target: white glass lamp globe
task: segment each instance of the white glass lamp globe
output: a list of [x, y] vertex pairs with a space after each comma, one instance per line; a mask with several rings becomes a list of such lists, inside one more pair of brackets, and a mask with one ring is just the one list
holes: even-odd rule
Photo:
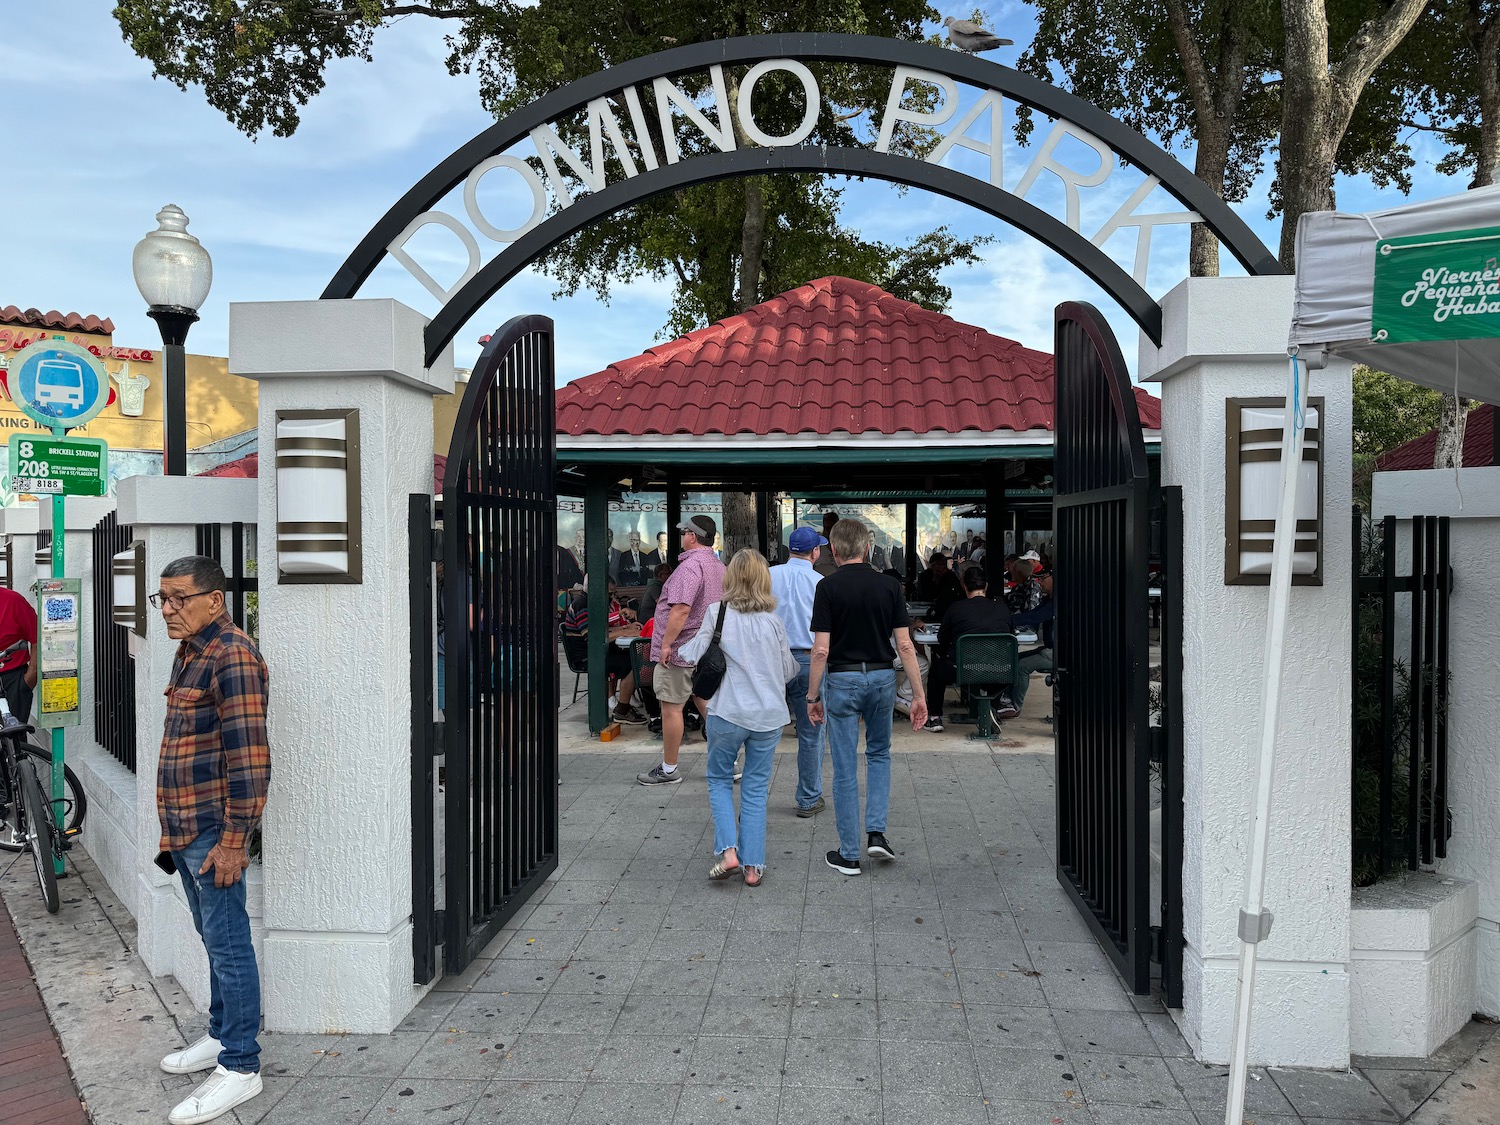
[[134, 248], [132, 262], [134, 279], [141, 294], [151, 308], [166, 308], [197, 313], [206, 299], [212, 283], [212, 263], [208, 252], [193, 235], [187, 233], [188, 218], [178, 206], [169, 203], [157, 213], [158, 229], [147, 234]]

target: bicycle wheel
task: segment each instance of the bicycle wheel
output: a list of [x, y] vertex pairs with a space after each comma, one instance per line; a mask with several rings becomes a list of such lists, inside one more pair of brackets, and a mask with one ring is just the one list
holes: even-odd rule
[[34, 761], [27, 759], [18, 764], [27, 843], [32, 853], [47, 912], [53, 914], [58, 912], [60, 905], [54, 861], [57, 836], [51, 805], [45, 798], [37, 775]]
[[[87, 811], [87, 799], [79, 779], [65, 762], [64, 767], [64, 795], [61, 803], [62, 827], [67, 837], [71, 837], [82, 825]], [[35, 760], [39, 780], [44, 794], [49, 794], [52, 758], [49, 750], [33, 744], [26, 744], [21, 747], [23, 761], [28, 757]], [[0, 822], [0, 851], [21, 852], [26, 846], [26, 839], [19, 829], [17, 819], [13, 816]]]

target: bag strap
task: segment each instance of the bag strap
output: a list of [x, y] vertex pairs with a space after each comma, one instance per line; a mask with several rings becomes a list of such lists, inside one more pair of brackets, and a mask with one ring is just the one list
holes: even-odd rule
[[717, 617], [715, 628], [711, 643], [719, 644], [725, 617], [726, 603], [721, 600], [720, 607]]

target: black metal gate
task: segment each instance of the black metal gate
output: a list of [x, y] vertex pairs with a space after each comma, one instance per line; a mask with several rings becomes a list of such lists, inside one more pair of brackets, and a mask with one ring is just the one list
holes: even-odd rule
[[[464, 394], [442, 482], [441, 544], [445, 683], [443, 705], [445, 907], [440, 924], [414, 926], [434, 941], [442, 934], [444, 971], [458, 974], [558, 865], [557, 660], [552, 592], [556, 534], [556, 464], [552, 320], [543, 316], [513, 318], [488, 341]], [[419, 856], [433, 845], [418, 829], [415, 845]], [[431, 883], [424, 901], [414, 880], [418, 911], [433, 900]]]
[[94, 728], [95, 740], [132, 773], [136, 770], [136, 691], [135, 663], [130, 654], [127, 630], [114, 623], [114, 556], [128, 549], [132, 541], [132, 527], [118, 523], [117, 512], [110, 512], [92, 530], [93, 588], [92, 592], [94, 673], [95, 679]]
[[1083, 915], [1136, 993], [1148, 994], [1153, 940], [1150, 913], [1150, 693], [1148, 556], [1150, 473], [1132, 383], [1113, 333], [1098, 310], [1086, 303], [1059, 304], [1055, 316], [1056, 421], [1055, 434], [1056, 700], [1057, 871]]

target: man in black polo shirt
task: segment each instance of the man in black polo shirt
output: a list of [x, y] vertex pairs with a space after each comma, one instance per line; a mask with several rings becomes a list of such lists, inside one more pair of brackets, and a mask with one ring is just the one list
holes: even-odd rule
[[[927, 697], [931, 712], [923, 729], [932, 732], [943, 732], [943, 701], [946, 688], [956, 681], [956, 642], [961, 636], [973, 634], [1007, 634], [1012, 632], [1011, 612], [1005, 604], [987, 598], [988, 580], [982, 565], [972, 564], [960, 570], [959, 578], [967, 595], [965, 599], [952, 605], [945, 613], [940, 624], [936, 651], [928, 666]], [[1017, 710], [1008, 699], [1000, 699], [995, 711], [996, 718], [1013, 718]]]
[[866, 733], [866, 801], [864, 822], [869, 855], [888, 860], [896, 854], [884, 835], [889, 802], [891, 737], [896, 687], [894, 665], [897, 652], [915, 691], [910, 710], [913, 729], [921, 728], [927, 716], [901, 583], [865, 565], [872, 537], [864, 522], [846, 517], [833, 526], [828, 537], [838, 569], [818, 584], [814, 597], [811, 622], [813, 641], [807, 702], [809, 717], [814, 724], [826, 721], [833, 772], [832, 788], [839, 847], [826, 855], [827, 865], [845, 875], [860, 875], [859, 808], [857, 757], [860, 720], [864, 721]]

